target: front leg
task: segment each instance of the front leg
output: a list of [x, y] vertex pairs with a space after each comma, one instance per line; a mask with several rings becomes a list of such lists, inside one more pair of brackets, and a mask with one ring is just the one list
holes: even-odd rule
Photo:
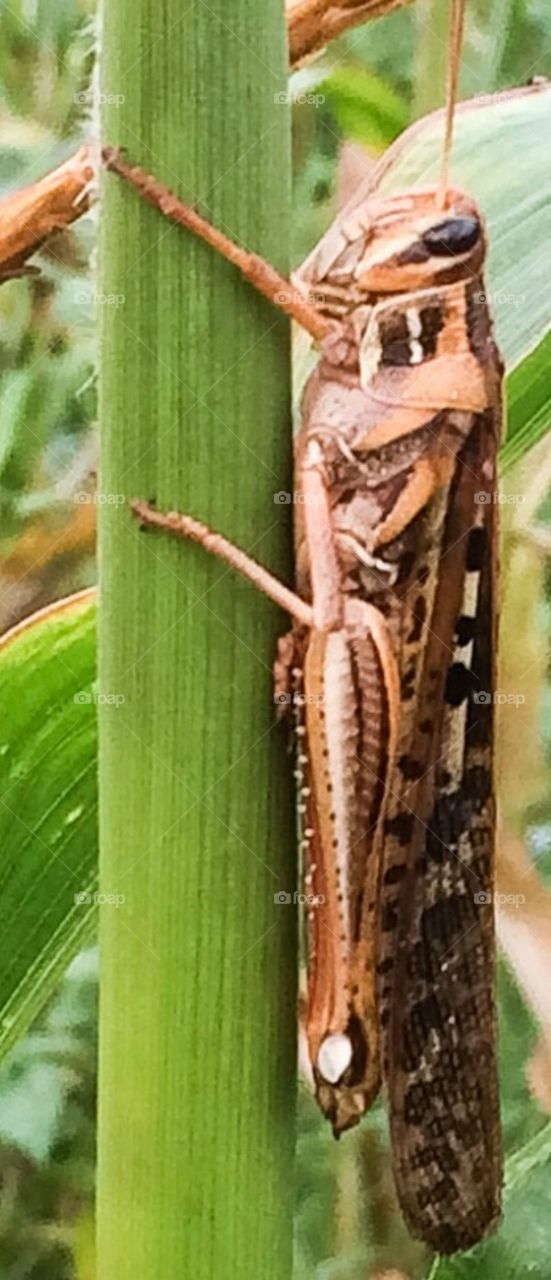
[[184, 203], [171, 189], [138, 166], [128, 164], [116, 148], [103, 148], [102, 157], [107, 169], [122, 178], [138, 192], [142, 198], [159, 210], [165, 217], [198, 236], [239, 269], [243, 275], [263, 296], [307, 330], [319, 342], [329, 335], [334, 327], [330, 321], [311, 305], [299, 290], [262, 257], [239, 246], [205, 219], [191, 206]]

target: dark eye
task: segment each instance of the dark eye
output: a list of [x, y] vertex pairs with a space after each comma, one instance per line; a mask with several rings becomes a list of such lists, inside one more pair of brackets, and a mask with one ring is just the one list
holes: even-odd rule
[[423, 234], [422, 242], [433, 256], [451, 256], [464, 254], [474, 247], [480, 235], [480, 224], [477, 218], [468, 216], [446, 219]]

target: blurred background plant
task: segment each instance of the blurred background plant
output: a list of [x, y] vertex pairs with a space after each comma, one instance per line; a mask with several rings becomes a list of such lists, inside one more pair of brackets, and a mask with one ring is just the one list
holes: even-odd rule
[[[0, 514], [2, 546], [0, 625], [2, 629], [43, 602], [93, 578], [94, 513], [91, 503], [82, 500], [95, 466], [93, 427], [95, 411], [94, 354], [94, 306], [90, 267], [93, 244], [93, 219], [84, 217], [73, 230], [60, 234], [41, 257], [39, 275], [6, 283], [0, 297], [0, 412], [2, 427], [0, 446]], [[94, 55], [93, 6], [82, 2], [24, 3], [3, 4], [0, 49], [0, 196], [27, 185], [70, 155], [89, 118], [89, 84]]]
[[[0, 629], [4, 630], [33, 609], [94, 581], [96, 439], [94, 217], [89, 214], [39, 256], [40, 274], [6, 283], [0, 291], [0, 518], [1, 522]], [[11, 1053], [0, 1074], [0, 1278], [12, 1280], [92, 1280], [96, 1007], [96, 956], [88, 950], [75, 961], [40, 1022]], [[314, 63], [293, 74], [294, 204], [294, 261], [299, 262], [327, 226], [332, 213], [408, 123], [442, 103], [446, 36], [441, 3], [419, 0], [417, 4], [342, 37]], [[377, 1110], [369, 1123], [337, 1148], [305, 1090], [300, 1097], [296, 1238], [296, 1280], [342, 1280], [423, 1275], [427, 1256], [408, 1237], [395, 1211], [383, 1113]], [[0, 196], [31, 182], [63, 160], [90, 131], [95, 19], [93, 0], [10, 0], [3, 4], [0, 52]], [[533, 656], [530, 700], [540, 712], [541, 735], [532, 745], [532, 790], [514, 801], [540, 870], [551, 874], [551, 812], [545, 791], [551, 730], [546, 664], [551, 616], [546, 544], [521, 542], [513, 529], [511, 547], [514, 644], [508, 651], [509, 686], [515, 689], [515, 665], [529, 649]], [[551, 11], [545, 0], [471, 0], [461, 96], [474, 96], [551, 73]], [[544, 1119], [527, 1087], [524, 1070], [534, 1036], [533, 1022], [511, 978], [503, 969], [500, 992], [502, 1036], [507, 1049], [502, 1074], [506, 1144], [511, 1151], [540, 1129]], [[521, 1206], [532, 1275], [548, 1276], [549, 1233], [540, 1233], [541, 1202], [531, 1183], [531, 1202]], [[527, 459], [524, 484], [530, 484], [542, 463]], [[539, 529], [548, 528], [549, 501], [538, 507]], [[519, 617], [520, 581], [525, 595]]]
[[95, 1152], [97, 952], [90, 948], [74, 960], [49, 1008], [13, 1052], [0, 1073], [0, 1273], [4, 1280], [55, 1280], [93, 1280], [93, 1215]]

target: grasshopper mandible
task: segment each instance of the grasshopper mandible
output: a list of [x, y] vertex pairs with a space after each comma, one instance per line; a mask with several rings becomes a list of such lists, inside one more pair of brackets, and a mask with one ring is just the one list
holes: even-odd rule
[[[495, 478], [502, 370], [483, 293], [485, 231], [475, 201], [444, 182], [436, 188], [369, 200], [339, 217], [306, 262], [293, 289], [266, 262], [234, 245], [154, 179], [108, 148], [104, 162], [165, 214], [201, 236], [237, 265], [252, 283], [307, 328], [319, 344], [319, 362], [306, 387], [296, 453], [296, 487], [302, 498], [296, 530], [297, 592], [291, 591], [219, 534], [187, 515], [161, 513], [141, 500], [132, 505], [142, 525], [195, 540], [238, 570], [291, 614], [293, 629], [279, 644], [277, 688], [303, 693], [299, 745], [307, 813], [304, 834], [306, 877], [318, 904], [309, 921], [307, 1039], [317, 1098], [337, 1134], [358, 1122], [383, 1084], [388, 1099], [395, 1177], [401, 1208], [412, 1232], [441, 1253], [468, 1248], [495, 1225], [499, 1217], [501, 1168], [495, 1028], [493, 888], [494, 805], [491, 761], [494, 675]], [[463, 15], [459, 4], [453, 10], [456, 54]], [[447, 140], [451, 135], [454, 87], [448, 97]]]

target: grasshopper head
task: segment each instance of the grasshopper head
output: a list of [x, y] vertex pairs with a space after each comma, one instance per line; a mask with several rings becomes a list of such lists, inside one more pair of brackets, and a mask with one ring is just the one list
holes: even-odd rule
[[319, 295], [323, 309], [341, 315], [364, 303], [372, 303], [382, 297], [459, 281], [478, 276], [485, 256], [485, 237], [483, 224], [475, 202], [459, 190], [450, 188], [443, 208], [437, 189], [433, 189], [381, 198], [373, 198], [344, 213], [335, 223], [304, 265], [298, 276]]

